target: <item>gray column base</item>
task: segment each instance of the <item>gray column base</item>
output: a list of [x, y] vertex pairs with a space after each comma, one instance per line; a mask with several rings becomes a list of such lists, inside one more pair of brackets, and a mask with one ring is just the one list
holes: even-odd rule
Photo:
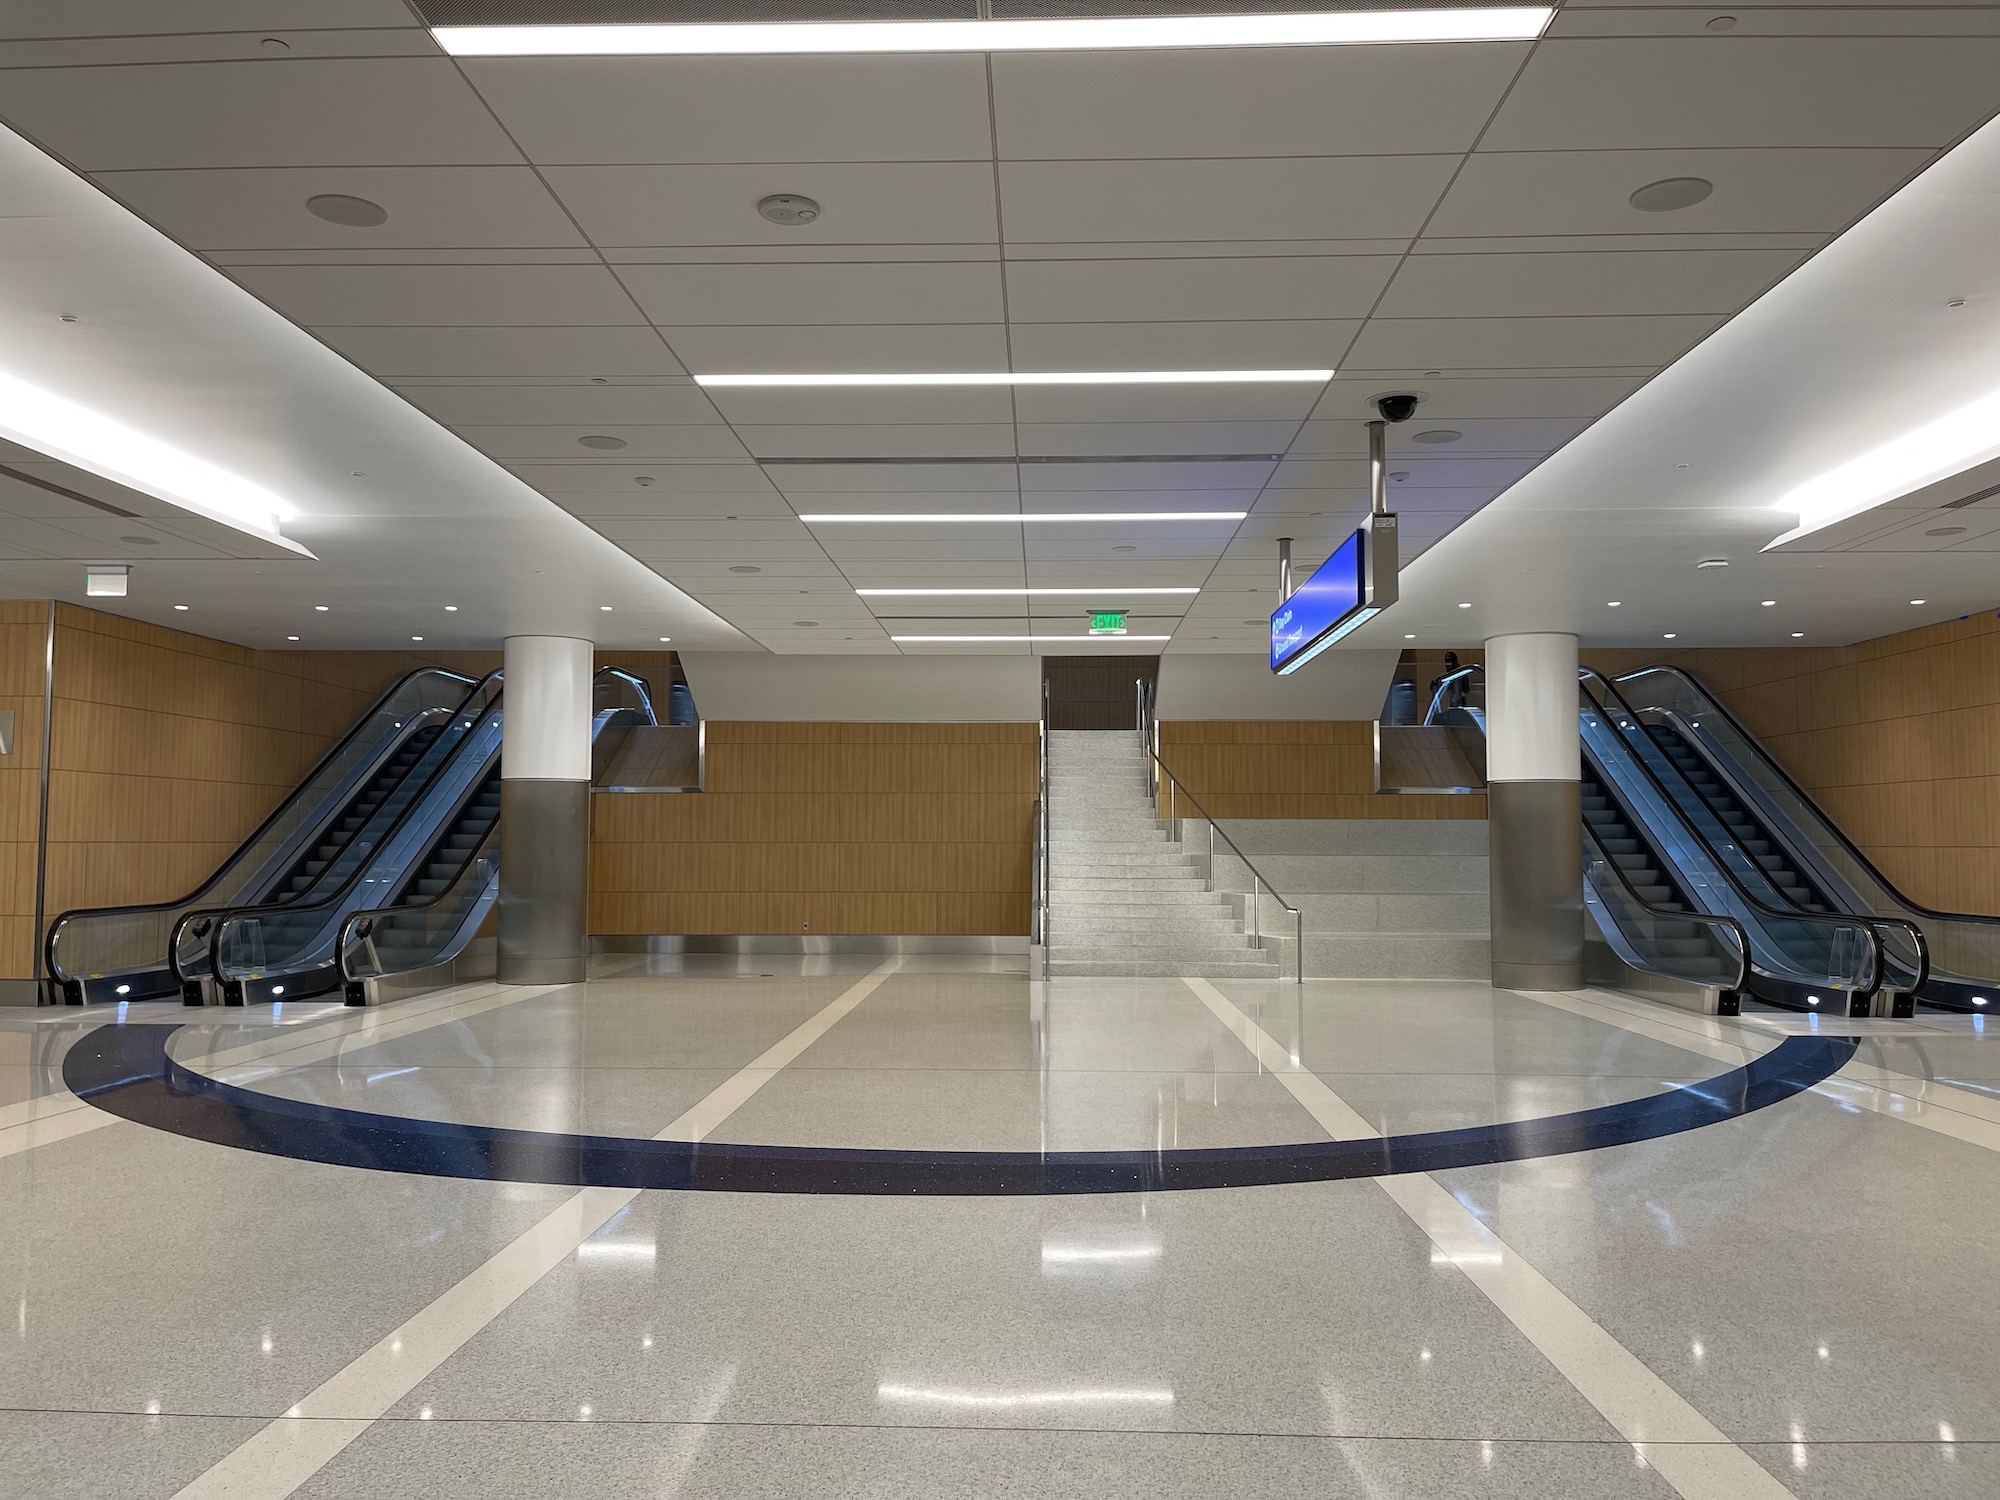
[[1537, 990], [1574, 990], [1583, 986], [1583, 913], [1581, 884], [1580, 783], [1573, 780], [1495, 782], [1489, 785], [1489, 864], [1492, 983], [1497, 987]]
[[587, 781], [503, 780], [500, 825], [501, 870], [498, 909], [497, 980], [509, 984], [579, 983], [586, 977], [589, 816], [589, 785]]

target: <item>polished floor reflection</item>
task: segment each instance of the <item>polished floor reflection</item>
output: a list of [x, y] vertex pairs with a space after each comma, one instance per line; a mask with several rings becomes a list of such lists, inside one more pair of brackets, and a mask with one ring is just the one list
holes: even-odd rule
[[605, 959], [587, 986], [463, 989], [362, 1013], [327, 1006], [0, 1013], [0, 1248], [12, 1325], [0, 1376], [0, 1493], [28, 1496], [1184, 1496], [1974, 1496], [2000, 1492], [2000, 1302], [1985, 1289], [2000, 1212], [2000, 1057], [1976, 1021], [1824, 1023], [1858, 1039], [1851, 1062], [1804, 1093], [1655, 1139], [1490, 1166], [1284, 1186], [1072, 1196], [993, 1197], [646, 1191], [363, 1170], [212, 1144], [106, 1114], [62, 1087], [65, 1053], [101, 1024], [177, 1025], [170, 1054], [187, 1071], [275, 1099], [400, 1118], [637, 1139], [924, 1152], [1169, 1152], [1468, 1130], [1703, 1090], [1811, 1028], [1776, 1014], [1721, 1022], [1606, 994], [1527, 996], [1469, 984], [1074, 979], [1033, 985], [1005, 959]]

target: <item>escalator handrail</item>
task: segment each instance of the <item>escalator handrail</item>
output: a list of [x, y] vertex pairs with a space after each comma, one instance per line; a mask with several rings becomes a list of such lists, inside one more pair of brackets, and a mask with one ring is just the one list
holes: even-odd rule
[[467, 712], [467, 705], [491, 686], [497, 691], [480, 707], [464, 738], [452, 747], [378, 839], [374, 847], [335, 890], [313, 902], [266, 903], [229, 908], [219, 912], [209, 943], [208, 958], [210, 975], [219, 983], [223, 982], [220, 965], [226, 932], [231, 925], [247, 920], [305, 914], [337, 906], [368, 873], [376, 857], [387, 848], [422, 809], [431, 790], [458, 765], [478, 722], [494, 712], [501, 702], [500, 686], [505, 674], [498, 669], [481, 679], [457, 712]]
[[[355, 978], [348, 973], [346, 958], [350, 939], [361, 922], [429, 909], [450, 895], [465, 871], [476, 863], [492, 839], [498, 836], [499, 824], [496, 818], [495, 824], [468, 857], [449, 887], [431, 897], [353, 912], [344, 919], [335, 940], [335, 960], [343, 985]], [[623, 669], [606, 667], [594, 674], [593, 682], [609, 677], [621, 679], [636, 688], [648, 723], [657, 728], [658, 722], [648, 681]], [[483, 777], [470, 787], [439, 834], [440, 839], [455, 821], [468, 800], [477, 793]]]
[[[1738, 898], [1761, 916], [1824, 926], [1856, 927], [1867, 934], [1870, 958], [1868, 983], [1857, 988], [1859, 993], [1872, 994], [1880, 988], [1884, 973], [1881, 931], [1875, 920], [1859, 916], [1819, 914], [1776, 907], [1750, 892], [1706, 834], [1681, 810], [1681, 805], [1644, 757], [1634, 750], [1631, 759], [1642, 775], [1679, 818], [1683, 828], [1709, 856], [1720, 876], [1726, 880]], [[1590, 668], [1579, 668], [1579, 683], [1596, 681], [1621, 711], [1637, 725], [1638, 716], [1610, 681]], [[1928, 948], [1917, 934], [1921, 968], [1927, 976]], [[1602, 713], [1606, 709], [1583, 693], [1585, 701]], [[1623, 735], [1623, 726], [1613, 725]]]
[[1429, 726], [1437, 722], [1440, 703], [1445, 691], [1451, 684], [1468, 678], [1475, 673], [1483, 674], [1483, 666], [1475, 663], [1464, 666], [1440, 678], [1433, 686], [1432, 698], [1420, 723], [1424, 726]]
[[1586, 823], [1583, 835], [1605, 868], [1611, 872], [1629, 900], [1648, 914], [1662, 920], [1682, 921], [1713, 926], [1724, 926], [1733, 930], [1737, 941], [1737, 977], [1724, 988], [1740, 991], [1748, 984], [1751, 948], [1747, 927], [1738, 919], [1729, 915], [1703, 912], [1691, 909], [1674, 910], [1658, 906], [1639, 895], [1624, 871], [1603, 848], [1594, 831]]
[[1710, 705], [1701, 711], [1717, 713], [1785, 787], [1818, 815], [1823, 825], [1848, 855], [1902, 907], [1922, 917], [1944, 921], [1960, 921], [2000, 926], [2000, 916], [1935, 910], [1910, 899], [1878, 869], [1872, 860], [1848, 837], [1817, 803], [1723, 704], [1691, 674], [1672, 666], [1655, 666], [1624, 674], [1612, 681], [1617, 683], [1655, 672], [1677, 677], [1694, 689]]
[[[176, 899], [157, 902], [71, 909], [53, 920], [43, 942], [47, 973], [62, 979], [55, 962], [56, 940], [61, 928], [79, 918], [169, 910], [196, 902], [262, 838], [291, 805], [292, 795], [287, 796], [261, 821], [194, 891]], [[473, 684], [473, 679], [443, 667], [430, 667], [415, 669], [396, 680], [298, 782], [298, 788], [310, 783], [368, 727], [381, 707], [409, 683], [422, 676], [435, 674]]]

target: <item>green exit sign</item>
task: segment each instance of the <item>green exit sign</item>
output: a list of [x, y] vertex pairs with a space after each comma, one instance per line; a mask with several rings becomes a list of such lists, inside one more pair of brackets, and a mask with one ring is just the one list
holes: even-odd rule
[[1123, 635], [1127, 629], [1127, 617], [1125, 611], [1100, 611], [1093, 614], [1090, 629], [1092, 635]]

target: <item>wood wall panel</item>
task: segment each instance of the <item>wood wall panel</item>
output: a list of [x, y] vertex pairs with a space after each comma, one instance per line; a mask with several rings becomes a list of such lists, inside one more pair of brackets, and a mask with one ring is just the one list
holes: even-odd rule
[[1586, 662], [1610, 674], [1661, 661], [1687, 668], [1705, 683], [1909, 898], [1934, 907], [2000, 916], [2000, 618], [1988, 612], [1842, 648], [1694, 649], [1665, 657], [1655, 652], [1585, 651]]
[[0, 601], [0, 709], [14, 712], [14, 752], [0, 759], [0, 978], [25, 978], [31, 975], [35, 938], [35, 885], [40, 813], [44, 664], [48, 605], [43, 601]]
[[[476, 676], [499, 664], [499, 653], [260, 651], [73, 606], [57, 605], [45, 918], [76, 907], [175, 899], [200, 885], [392, 682], [408, 671], [435, 664]], [[0, 707], [22, 671], [32, 680], [33, 724], [0, 774], [0, 825], [16, 812], [6, 784], [26, 772], [36, 787], [25, 814], [28, 905], [17, 912], [0, 905], [0, 977], [28, 978], [33, 966], [32, 876], [39, 783], [40, 705], [46, 603], [0, 604]]]
[[[1364, 721], [1161, 721], [1160, 758], [1210, 815], [1217, 818], [1353, 819], [1483, 819], [1487, 813], [1485, 796], [1378, 795], [1374, 792], [1373, 725]], [[1170, 805], [1164, 793], [1160, 803], [1164, 815]]]
[[708, 722], [706, 791], [699, 794], [609, 794], [593, 797], [591, 931], [603, 935], [736, 934], [1024, 934], [1028, 931], [1034, 806], [1039, 780], [1038, 731], [1034, 724], [853, 724]]

